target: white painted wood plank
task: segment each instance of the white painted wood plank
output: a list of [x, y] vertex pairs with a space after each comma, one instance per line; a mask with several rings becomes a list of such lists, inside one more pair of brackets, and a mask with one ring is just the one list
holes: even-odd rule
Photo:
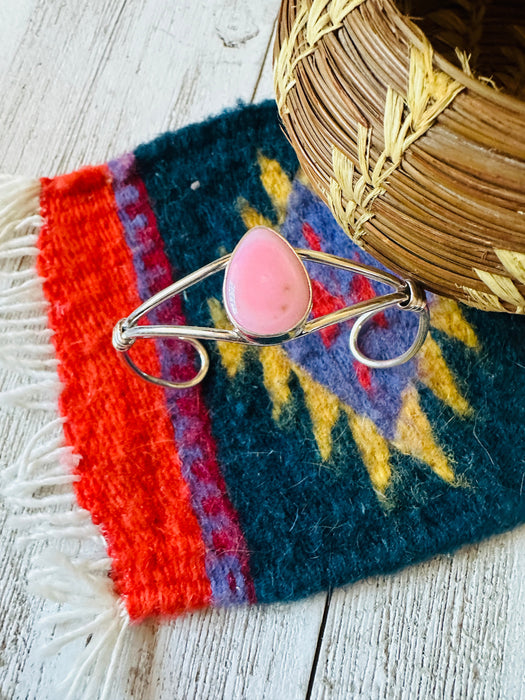
[[0, 65], [3, 69], [9, 64], [19, 44], [28, 24], [29, 20], [34, 4], [34, 0], [19, 0], [14, 11], [11, 3], [0, 3], [0, 27], [9, 28], [9, 31], [2, 31], [2, 41], [0, 44]]
[[[95, 2], [48, 3], [43, 0], [33, 0], [34, 7], [21, 42], [4, 63], [0, 79], [3, 137], [0, 146], [0, 162], [3, 170], [35, 175], [65, 172], [82, 164], [101, 162], [128, 150], [162, 132], [203, 118], [251, 98], [267, 47], [279, 0], [268, 0], [254, 4], [233, 0], [167, 3], [148, 0]], [[9, 0], [14, 9], [18, 6], [15, 0]], [[0, 31], [9, 32], [8, 23]]]
[[501, 697], [516, 700], [525, 700], [525, 528], [523, 527], [507, 537], [501, 539], [504, 543], [504, 547], [510, 549], [511, 564], [508, 568], [504, 582], [508, 590], [507, 606], [503, 616], [506, 626], [506, 633], [502, 649], [501, 680]]
[[318, 664], [313, 698], [341, 699], [350, 697], [367, 699], [446, 698], [475, 700], [502, 698], [512, 700], [522, 697], [525, 687], [523, 630], [525, 623], [525, 598], [523, 594], [523, 555], [525, 540], [525, 527], [462, 550], [453, 556], [443, 556], [391, 576], [371, 579], [334, 593]]
[[175, 686], [178, 698], [194, 698], [214, 700], [218, 698], [244, 698], [301, 700], [305, 697], [324, 604], [324, 595], [291, 605], [275, 605], [250, 609], [222, 610], [176, 621], [171, 625], [171, 629], [161, 628], [158, 634], [165, 644], [159, 644], [153, 661], [152, 674], [157, 679], [156, 695], [152, 694], [147, 699], [171, 700]]

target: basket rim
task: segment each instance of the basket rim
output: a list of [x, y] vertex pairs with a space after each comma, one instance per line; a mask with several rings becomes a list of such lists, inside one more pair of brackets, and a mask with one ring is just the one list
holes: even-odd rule
[[[461, 66], [449, 55], [433, 48], [430, 38], [396, 0], [338, 0], [337, 7], [345, 16], [317, 18], [319, 9], [331, 0], [283, 0], [276, 42], [277, 69], [283, 68], [284, 79], [275, 81], [281, 118], [307, 177], [348, 236], [390, 269], [420, 282], [427, 290], [491, 311], [525, 314], [525, 230], [523, 226], [525, 207], [525, 102], [518, 92], [507, 92], [473, 75], [461, 54]], [[307, 26], [309, 9], [315, 5], [311, 27]], [[411, 183], [418, 185], [416, 197], [411, 192]], [[352, 57], [357, 57], [357, 70], [352, 70]]]
[[[434, 50], [434, 59], [438, 67], [456, 81], [460, 83], [470, 90], [478, 94], [483, 98], [491, 101], [502, 107], [519, 113], [525, 117], [525, 101], [503, 91], [490, 87], [479, 80], [468, 75], [438, 52]], [[417, 27], [409, 17], [401, 12], [394, 0], [387, 0], [394, 10], [393, 16], [398, 27], [408, 35], [412, 44], [419, 48], [423, 48], [422, 36], [429, 41], [425, 34]]]

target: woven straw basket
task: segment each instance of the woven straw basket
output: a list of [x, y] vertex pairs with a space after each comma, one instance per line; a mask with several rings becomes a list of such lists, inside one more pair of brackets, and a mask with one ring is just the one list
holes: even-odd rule
[[525, 101], [525, 0], [412, 0], [282, 0], [274, 57], [276, 96], [283, 123], [308, 178], [350, 236], [383, 263], [404, 276], [420, 281], [427, 289], [486, 310], [525, 313]]

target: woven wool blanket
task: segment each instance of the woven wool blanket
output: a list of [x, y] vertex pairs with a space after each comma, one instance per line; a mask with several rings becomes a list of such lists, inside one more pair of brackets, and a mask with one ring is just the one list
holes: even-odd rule
[[[279, 346], [252, 348], [226, 343], [208, 344], [211, 368], [201, 385], [185, 390], [161, 389], [131, 373], [111, 345], [113, 325], [153, 294], [232, 249], [248, 228], [261, 224], [277, 229], [293, 246], [334, 253], [369, 265], [376, 262], [351, 242], [299, 172], [295, 155], [282, 133], [273, 102], [238, 109], [210, 121], [167, 134], [110, 163], [49, 179], [3, 178], [0, 187], [0, 262], [10, 286], [0, 296], [3, 333], [0, 359], [21, 374], [20, 387], [2, 394], [2, 403], [45, 412], [48, 419], [41, 432], [26, 439], [19, 461], [3, 470], [3, 493], [21, 526], [50, 544], [69, 538], [76, 546], [47, 549], [30, 576], [34, 590], [70, 606], [54, 622], [75, 624], [79, 635], [93, 635], [82, 655], [69, 687], [73, 697], [82, 685], [93, 693], [103, 649], [116, 655], [130, 622], [207, 607], [291, 601], [374, 574], [388, 572], [525, 522], [525, 402], [521, 388], [525, 374], [525, 318], [476, 311], [443, 298], [430, 299], [431, 331], [420, 353], [408, 363], [391, 369], [371, 369], [354, 360], [348, 349], [349, 322]], [[228, 328], [217, 275], [152, 311], [148, 321]], [[363, 277], [320, 266], [311, 266], [314, 317], [380, 294], [381, 286]], [[137, 341], [133, 359], [145, 370], [167, 378], [186, 379], [196, 374], [192, 347], [173, 341]], [[417, 320], [413, 314], [390, 310], [376, 316], [364, 334], [364, 350], [374, 356], [397, 354], [410, 344]]]

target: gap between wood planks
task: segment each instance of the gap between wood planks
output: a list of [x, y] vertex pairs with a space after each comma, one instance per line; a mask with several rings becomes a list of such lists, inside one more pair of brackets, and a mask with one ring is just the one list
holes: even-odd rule
[[328, 616], [332, 594], [332, 590], [330, 588], [326, 595], [322, 619], [320, 624], [319, 633], [315, 650], [308, 684], [306, 693], [305, 700], [310, 700], [312, 693], [315, 680], [317, 673], [317, 668], [322, 644]]
[[261, 64], [260, 68], [250, 99], [250, 103], [254, 103], [256, 95], [266, 63], [268, 56], [274, 41], [277, 25], [277, 16], [276, 16], [273, 23], [271, 32], [270, 36]]

